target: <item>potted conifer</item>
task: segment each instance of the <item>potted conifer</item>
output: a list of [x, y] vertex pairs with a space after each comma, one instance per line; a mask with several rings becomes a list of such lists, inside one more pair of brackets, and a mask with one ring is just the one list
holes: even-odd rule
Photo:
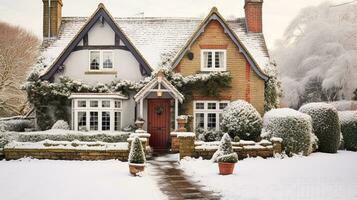
[[138, 136], [136, 136], [132, 142], [131, 145], [129, 156], [129, 169], [131, 174], [133, 175], [137, 175], [137, 173], [144, 171], [146, 158], [145, 159], [145, 155], [142, 144]]
[[219, 148], [215, 154], [214, 155], [214, 160], [218, 162], [219, 170], [219, 174], [222, 175], [227, 175], [232, 174], [234, 169], [235, 163], [239, 162], [238, 161], [238, 155], [233, 150], [231, 142], [231, 139], [228, 133], [227, 133], [222, 137]]

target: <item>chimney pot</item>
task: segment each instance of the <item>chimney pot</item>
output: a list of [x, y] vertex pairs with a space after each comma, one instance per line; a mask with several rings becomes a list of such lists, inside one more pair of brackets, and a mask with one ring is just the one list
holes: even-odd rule
[[245, 0], [245, 7], [244, 5], [246, 21], [247, 31], [249, 32], [258, 33], [262, 33], [263, 29], [262, 14], [263, 0]]

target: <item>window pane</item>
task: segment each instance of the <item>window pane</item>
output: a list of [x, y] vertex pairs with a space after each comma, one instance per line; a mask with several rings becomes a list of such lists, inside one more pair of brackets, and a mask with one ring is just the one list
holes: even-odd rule
[[224, 66], [223, 67], [224, 57], [224, 52], [215, 52], [215, 68], [223, 68]]
[[110, 101], [106, 100], [102, 101], [102, 106], [103, 108], [107, 108], [110, 107]]
[[103, 131], [108, 130], [110, 130], [110, 113], [108, 112], [102, 112], [102, 129]]
[[103, 68], [113, 68], [113, 53], [111, 52], [103, 52]]
[[216, 107], [216, 103], [208, 103], [208, 109], [214, 109], [215, 111]]
[[220, 103], [219, 106], [220, 110], [221, 110], [225, 109], [228, 105], [228, 103]]
[[115, 101], [115, 108], [121, 108], [121, 101]]
[[86, 107], [86, 101], [78, 101], [77, 103], [77, 107]]
[[90, 130], [98, 130], [98, 112], [90, 112]]
[[212, 52], [205, 52], [203, 53], [204, 61], [204, 68], [212, 68]]
[[204, 109], [204, 103], [196, 103], [196, 109]]
[[100, 52], [98, 51], [91, 51], [90, 54], [90, 69], [93, 70], [99, 70], [100, 56]]
[[216, 113], [208, 113], [207, 116], [207, 128], [208, 130], [215, 129], [216, 129], [217, 126], [216, 121]]
[[196, 130], [198, 128], [204, 128], [204, 113], [196, 113], [195, 116], [195, 126]]
[[98, 107], [98, 101], [90, 101], [90, 107]]
[[115, 131], [120, 131], [121, 129], [121, 112], [115, 112], [114, 115], [115, 119], [114, 120], [114, 127]]
[[78, 130], [81, 131], [86, 131], [86, 112], [78, 112]]

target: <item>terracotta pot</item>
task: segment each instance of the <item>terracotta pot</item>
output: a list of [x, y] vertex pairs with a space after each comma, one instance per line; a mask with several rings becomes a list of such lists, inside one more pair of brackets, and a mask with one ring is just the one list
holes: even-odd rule
[[146, 164], [137, 164], [129, 163], [129, 170], [132, 175], [136, 176], [137, 174], [138, 173], [144, 171], [145, 165]]
[[219, 167], [219, 174], [222, 175], [228, 175], [232, 174], [235, 166], [235, 163], [230, 163], [220, 162], [218, 163]]

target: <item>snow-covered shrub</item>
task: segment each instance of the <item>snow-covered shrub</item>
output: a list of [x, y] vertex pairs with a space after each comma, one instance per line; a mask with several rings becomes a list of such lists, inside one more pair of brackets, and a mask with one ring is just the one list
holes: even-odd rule
[[142, 144], [139, 138], [140, 137], [135, 137], [131, 144], [131, 147], [129, 155], [129, 163], [140, 164], [146, 163], [145, 162], [146, 160], [145, 155]]
[[343, 137], [344, 145], [345, 149], [353, 151], [357, 151], [357, 111], [341, 111], [343, 112], [339, 112], [339, 117], [341, 125], [341, 130]]
[[65, 130], [69, 130], [70, 128], [67, 122], [63, 120], [58, 120], [52, 127], [51, 129], [56, 129]]
[[223, 131], [228, 133], [233, 138], [237, 136], [244, 140], [258, 140], [262, 127], [262, 119], [259, 113], [252, 105], [247, 102], [243, 100], [240, 100], [233, 102], [223, 110], [221, 126]]
[[269, 77], [268, 81], [266, 81], [265, 88], [265, 92], [264, 97], [265, 95], [265, 101], [264, 108], [266, 112], [267, 112], [278, 107], [280, 102], [279, 100], [281, 96], [282, 92], [281, 87], [281, 82], [278, 77], [278, 72], [277, 67], [275, 63], [272, 63], [265, 68], [265, 72]]
[[0, 130], [0, 148], [4, 148], [5, 145], [12, 141], [16, 140], [16, 139], [18, 135], [16, 132], [5, 132]]
[[224, 133], [221, 131], [209, 130], [205, 130], [201, 128], [197, 128], [199, 129], [196, 129], [196, 136], [198, 139], [199, 140], [206, 142], [220, 141]]
[[339, 101], [330, 102], [328, 103], [332, 105], [339, 111], [344, 111], [353, 110], [357, 110], [357, 101], [350, 101], [343, 100]]
[[311, 153], [313, 149], [314, 136], [312, 132], [312, 120], [310, 116], [299, 112], [295, 110], [287, 108], [283, 108], [281, 109], [275, 109], [268, 112], [264, 115], [263, 120], [263, 126], [262, 137], [269, 139], [273, 137], [278, 137], [283, 139], [282, 143], [285, 151], [288, 155], [297, 154], [303, 153], [303, 155], [307, 155]]
[[329, 104], [325, 103], [310, 103], [300, 107], [299, 111], [309, 115], [313, 118], [312, 119], [313, 131], [319, 140], [319, 146], [318, 150], [322, 152], [331, 153], [336, 153], [339, 147], [340, 143], [340, 134], [341, 130], [338, 115], [336, 108]]
[[25, 131], [26, 128], [34, 128], [34, 124], [32, 120], [24, 119], [10, 119], [12, 120], [0, 121], [1, 130], [2, 129], [6, 131], [21, 132]]
[[48, 131], [32, 132], [28, 132], [20, 133], [18, 137], [18, 141], [21, 142], [37, 142], [42, 141], [48, 139], [48, 140], [59, 141], [72, 141], [76, 140], [90, 142], [100, 141], [110, 143], [126, 142], [129, 137], [130, 133], [131, 132], [85, 132], [66, 130], [46, 130]]
[[235, 163], [238, 161], [238, 157], [237, 153], [234, 152], [233, 149], [231, 142], [231, 138], [230, 137], [228, 133], [224, 134], [220, 142], [219, 148], [218, 149], [214, 154], [212, 158], [213, 161], [218, 162], [222, 162]]

